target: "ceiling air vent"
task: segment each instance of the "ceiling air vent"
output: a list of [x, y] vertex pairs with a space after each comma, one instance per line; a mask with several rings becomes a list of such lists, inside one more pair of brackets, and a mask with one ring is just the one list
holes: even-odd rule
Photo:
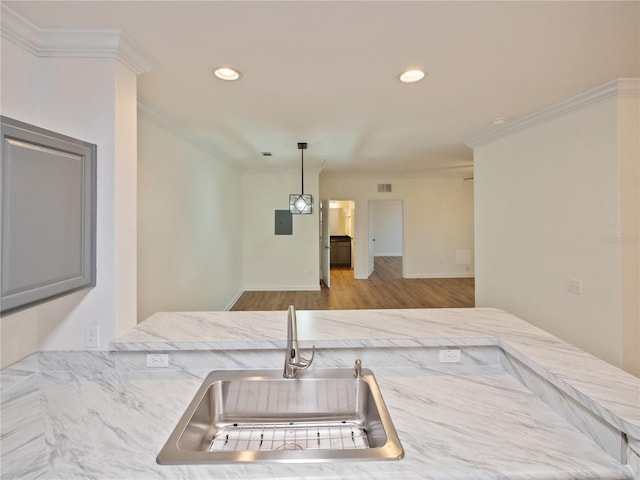
[[378, 184], [378, 192], [390, 192], [392, 191], [392, 187], [391, 184]]
[[272, 156], [272, 153], [270, 152], [261, 152], [263, 156], [268, 157]]

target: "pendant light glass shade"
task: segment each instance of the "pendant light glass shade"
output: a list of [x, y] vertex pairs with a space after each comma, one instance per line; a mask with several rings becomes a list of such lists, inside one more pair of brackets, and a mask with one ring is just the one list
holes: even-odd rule
[[289, 199], [290, 213], [295, 214], [312, 214], [313, 208], [313, 199], [311, 194], [290, 194]]
[[304, 151], [307, 147], [307, 143], [298, 143], [298, 147], [301, 151], [301, 194], [290, 194], [289, 199], [290, 213], [295, 214], [313, 214], [313, 198], [311, 194], [304, 194]]

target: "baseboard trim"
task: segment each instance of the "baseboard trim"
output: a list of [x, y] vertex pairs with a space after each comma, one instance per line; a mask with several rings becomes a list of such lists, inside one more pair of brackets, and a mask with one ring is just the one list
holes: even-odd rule
[[244, 291], [317, 291], [322, 290], [319, 283], [315, 285], [306, 285], [284, 286], [253, 286], [245, 287]]
[[428, 278], [474, 278], [476, 274], [472, 273], [453, 273], [449, 274], [403, 274], [403, 278], [411, 279]]
[[239, 299], [242, 295], [244, 292], [244, 290], [240, 289], [233, 298], [227, 305], [224, 309], [226, 311], [230, 311], [231, 309]]

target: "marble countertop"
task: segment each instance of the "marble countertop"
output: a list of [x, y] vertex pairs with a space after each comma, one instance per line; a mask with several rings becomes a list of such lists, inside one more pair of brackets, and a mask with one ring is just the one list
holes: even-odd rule
[[[298, 336], [302, 347], [331, 348], [492, 345], [498, 346], [568, 395], [633, 438], [640, 439], [640, 379], [613, 366], [502, 310], [490, 308], [469, 308], [463, 309], [336, 310], [298, 311]], [[185, 312], [157, 313], [111, 343], [111, 348], [116, 351], [229, 350], [285, 348], [286, 339], [286, 312]]]
[[[186, 466], [157, 465], [154, 459], [200, 384], [202, 378], [150, 378], [139, 375], [110, 374], [103, 368], [100, 375], [79, 375], [67, 370], [49, 371], [40, 382], [39, 393], [22, 399], [23, 408], [42, 409], [43, 436], [28, 439], [31, 449], [27, 456], [2, 458], [3, 478], [117, 479], [244, 479], [416, 479], [444, 480], [449, 479], [483, 480], [502, 479], [631, 480], [630, 471], [616, 461], [503, 370], [484, 367], [466, 375], [442, 375], [425, 368], [393, 369], [376, 368], [376, 377], [405, 451], [405, 457], [399, 461], [286, 464], [233, 464]], [[24, 423], [24, 417], [4, 410], [3, 415]], [[3, 447], [8, 439], [3, 435]]]
[[[626, 433], [638, 452], [640, 380], [562, 341], [505, 312], [494, 309], [403, 310], [298, 311], [298, 333], [301, 349], [317, 345], [317, 358], [308, 374], [328, 360], [353, 363], [355, 350], [380, 360], [373, 370], [406, 454], [401, 461], [286, 464], [233, 464], [190, 466], [156, 465], [155, 458], [209, 370], [235, 368], [239, 359], [278, 369], [286, 336], [286, 312], [202, 312], [158, 313], [114, 341], [109, 352], [42, 352], [2, 371], [2, 478], [127, 479], [372, 479], [403, 478], [487, 480], [497, 479], [548, 480], [631, 480], [640, 470], [640, 458], [626, 459], [620, 448], [627, 442], [616, 429]], [[568, 415], [522, 382], [503, 362], [506, 354], [597, 416], [614, 428], [610, 437], [590, 436]], [[459, 347], [477, 361], [448, 370], [427, 358], [430, 346]], [[169, 352], [176, 369], [149, 369], [144, 366], [145, 352]], [[205, 363], [183, 361], [187, 357], [204, 357]]]

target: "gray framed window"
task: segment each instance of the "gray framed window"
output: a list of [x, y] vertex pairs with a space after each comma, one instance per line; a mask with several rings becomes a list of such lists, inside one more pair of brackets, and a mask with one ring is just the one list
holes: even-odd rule
[[1, 308], [2, 313], [39, 302], [80, 289], [96, 285], [96, 192], [97, 146], [92, 144], [2, 116], [1, 121], [1, 149], [2, 155], [0, 173], [1, 195]]

